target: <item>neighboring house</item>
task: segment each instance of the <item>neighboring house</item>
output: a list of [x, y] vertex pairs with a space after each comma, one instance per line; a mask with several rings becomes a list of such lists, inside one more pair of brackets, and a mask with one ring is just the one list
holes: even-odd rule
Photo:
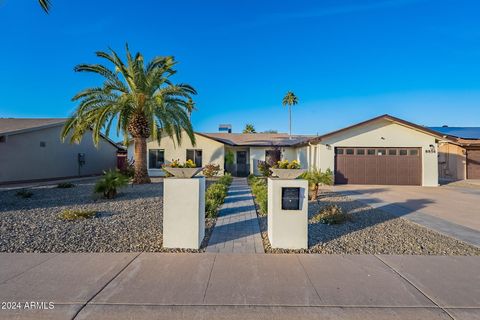
[[[171, 138], [162, 138], [159, 145], [155, 140], [147, 143], [149, 175], [163, 175], [161, 168], [163, 164], [167, 164], [176, 158], [183, 162], [190, 158], [200, 166], [204, 166], [209, 163], [218, 163], [221, 168], [238, 176], [244, 176], [251, 173], [259, 174], [257, 167], [259, 161], [272, 160], [299, 160], [303, 168], [331, 169], [335, 175], [335, 182], [339, 184], [417, 185], [438, 186], [438, 162], [437, 158], [438, 144], [453, 141], [436, 131], [387, 115], [383, 115], [364, 122], [320, 136], [294, 136], [290, 137], [286, 134], [276, 134], [196, 133], [197, 143], [193, 147], [185, 134], [181, 145], [175, 145]], [[233, 163], [225, 163], [226, 153], [233, 153]], [[133, 157], [134, 147], [132, 143], [128, 149], [129, 158]]]
[[66, 119], [33, 119], [11, 118], [0, 118], [0, 183], [41, 180], [64, 178], [101, 174], [103, 170], [116, 167], [116, 156], [118, 148], [113, 142], [104, 137], [100, 141], [97, 149], [94, 145], [91, 135], [86, 134], [80, 144], [61, 143], [60, 134]]
[[441, 143], [439, 146], [439, 176], [440, 180], [452, 181], [468, 179], [480, 179], [480, 127], [452, 127], [444, 126], [442, 127], [432, 127], [430, 128], [443, 134], [450, 139], [448, 142]]

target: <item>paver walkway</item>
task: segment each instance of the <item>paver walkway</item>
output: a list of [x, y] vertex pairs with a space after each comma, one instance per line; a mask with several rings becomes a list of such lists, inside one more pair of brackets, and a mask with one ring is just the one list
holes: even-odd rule
[[252, 195], [249, 187], [246, 178], [234, 178], [224, 203], [220, 209], [216, 224], [206, 250], [208, 252], [233, 253], [264, 253], [264, 250], [259, 226]]
[[[480, 257], [440, 256], [351, 255], [235, 254], [96, 253], [82, 254], [16, 254], [0, 253], [0, 302], [20, 302], [20, 308], [14, 309], [10, 305], [0, 308], [0, 319], [116, 319], [230, 319], [370, 319], [422, 319], [470, 320], [480, 318]], [[25, 302], [45, 302], [44, 307], [25, 309]]]

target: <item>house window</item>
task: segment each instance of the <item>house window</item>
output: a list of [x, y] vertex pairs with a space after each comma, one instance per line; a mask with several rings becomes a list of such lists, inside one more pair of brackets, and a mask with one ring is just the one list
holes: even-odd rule
[[271, 165], [277, 164], [277, 162], [281, 160], [281, 151], [279, 150], [265, 150], [265, 161]]
[[414, 149], [410, 149], [412, 150], [409, 150], [409, 155], [412, 156], [417, 156], [418, 154], [418, 150]]
[[200, 149], [187, 149], [186, 152], [186, 161], [191, 160], [195, 163], [196, 167], [202, 167], [202, 150]]
[[384, 149], [378, 149], [377, 151], [377, 155], [386, 155], [386, 150]]
[[341, 155], [345, 154], [344, 153], [344, 150], [342, 149], [336, 149], [336, 154]]
[[399, 149], [399, 154], [400, 156], [404, 156], [407, 155], [407, 150], [403, 149], [401, 149], [400, 151]]
[[356, 152], [357, 155], [365, 155], [365, 149], [357, 149]]
[[388, 151], [388, 155], [392, 156], [396, 156], [397, 154], [397, 150], [395, 149], [389, 149]]
[[368, 149], [367, 152], [368, 155], [375, 155], [375, 149]]
[[165, 160], [164, 154], [164, 150], [162, 149], [149, 149], [149, 169], [161, 169], [163, 164], [165, 163], [164, 158]]
[[346, 149], [346, 154], [349, 155], [353, 155], [354, 153], [354, 149]]

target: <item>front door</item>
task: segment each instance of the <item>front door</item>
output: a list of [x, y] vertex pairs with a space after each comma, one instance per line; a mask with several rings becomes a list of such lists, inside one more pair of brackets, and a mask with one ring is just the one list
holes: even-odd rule
[[237, 151], [236, 156], [236, 172], [237, 176], [242, 177], [244, 177], [248, 176], [247, 157], [247, 152], [245, 151]]

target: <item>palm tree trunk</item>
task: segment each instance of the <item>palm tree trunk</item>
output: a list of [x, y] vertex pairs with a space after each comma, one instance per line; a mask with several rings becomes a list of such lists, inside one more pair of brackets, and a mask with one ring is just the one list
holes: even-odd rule
[[291, 140], [292, 129], [291, 131], [292, 126], [291, 121], [292, 123], [291, 114], [291, 106], [289, 106], [289, 135]]
[[133, 183], [138, 184], [150, 183], [151, 181], [148, 175], [147, 164], [147, 149], [146, 138], [140, 137], [135, 137], [134, 139], [135, 147], [135, 151], [134, 155], [135, 161], [135, 171], [134, 176]]

